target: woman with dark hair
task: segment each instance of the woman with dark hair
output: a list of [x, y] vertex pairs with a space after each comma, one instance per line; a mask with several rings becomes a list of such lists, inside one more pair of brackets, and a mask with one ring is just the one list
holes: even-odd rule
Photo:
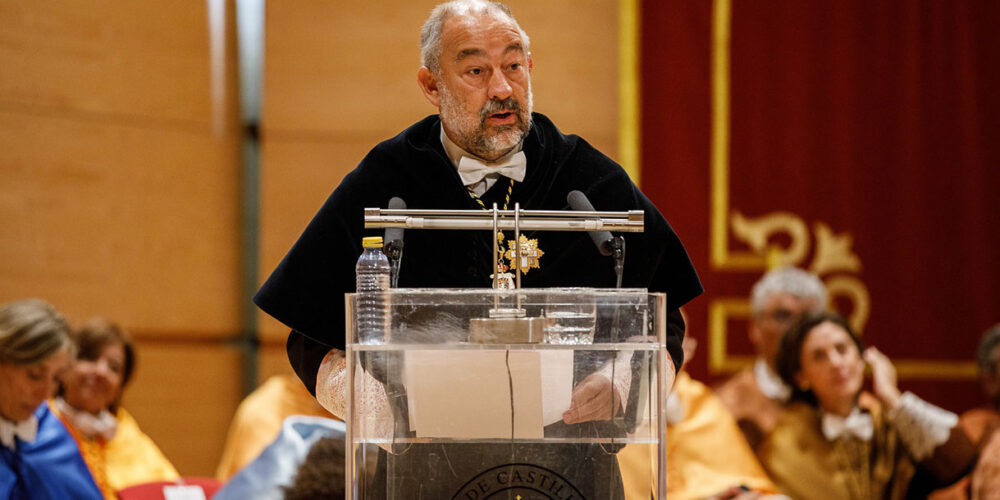
[[75, 351], [69, 336], [69, 329], [62, 316], [43, 300], [30, 299], [0, 305], [0, 443], [0, 499], [60, 500], [65, 499], [98, 500], [101, 495], [71, 436], [45, 403], [55, 392], [57, 375], [70, 363]]
[[148, 436], [142, 432], [134, 419], [120, 404], [124, 388], [131, 378], [135, 364], [134, 350], [130, 337], [116, 324], [100, 319], [92, 319], [71, 334], [79, 353], [77, 359], [60, 378], [61, 385], [59, 393], [53, 404], [57, 414], [72, 435], [104, 496], [109, 500], [117, 499], [117, 490], [146, 482], [178, 479], [177, 471]]
[[[972, 461], [975, 451], [957, 424], [957, 416], [922, 400], [911, 393], [901, 394], [897, 386], [895, 369], [889, 359], [873, 347], [866, 349], [846, 321], [837, 315], [824, 313], [803, 318], [782, 337], [776, 362], [780, 376], [793, 389], [791, 403], [764, 445], [762, 463], [782, 492], [794, 498], [869, 499], [905, 497], [916, 470], [939, 486], [956, 480]], [[871, 367], [875, 397], [862, 392], [866, 362]]]

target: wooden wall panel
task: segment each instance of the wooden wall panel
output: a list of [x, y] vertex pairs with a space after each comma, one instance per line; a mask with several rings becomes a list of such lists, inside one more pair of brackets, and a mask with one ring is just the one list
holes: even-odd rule
[[[97, 315], [119, 321], [139, 339], [141, 361], [137, 377], [126, 396], [126, 405], [185, 475], [212, 475], [241, 389], [241, 353], [223, 342], [240, 330], [240, 309], [249, 305], [240, 288], [240, 145], [236, 123], [232, 0], [221, 0], [227, 8], [223, 73], [213, 73], [208, 7], [214, 0], [148, 3], [113, 0], [107, 2], [10, 0], [0, 2], [0, 218], [0, 301], [36, 295], [50, 300], [74, 322]], [[267, 3], [260, 221], [260, 278], [270, 272], [332, 189], [372, 146], [436, 110], [425, 101], [416, 84], [419, 27], [435, 2], [353, 2], [304, 0]], [[553, 117], [565, 133], [578, 133], [614, 157], [617, 133], [617, 6], [616, 2], [517, 1], [510, 4], [533, 40], [535, 109]], [[289, 369], [283, 353], [284, 328], [271, 320], [261, 320], [260, 379]]]
[[197, 476], [214, 476], [232, 416], [241, 398], [241, 356], [236, 348], [203, 343], [160, 343], [139, 341], [137, 353], [138, 362], [135, 378], [126, 392], [123, 404], [134, 416], [143, 430], [153, 439], [182, 475]]
[[294, 373], [289, 363], [285, 347], [285, 338], [273, 341], [269, 340], [265, 340], [261, 343], [257, 358], [258, 364], [258, 386], [269, 378], [276, 375], [290, 375]]
[[[352, 170], [374, 144], [381, 140], [378, 136], [369, 136], [350, 141], [329, 141], [296, 140], [288, 138], [266, 139], [262, 146], [260, 236], [260, 271], [262, 281], [274, 269], [345, 174]], [[263, 338], [283, 341], [289, 330], [272, 318], [261, 312], [259, 330]]]
[[532, 77], [535, 110], [549, 116], [564, 133], [578, 134], [613, 159], [617, 157], [619, 120], [618, 33], [619, 4], [613, 1], [587, 1], [551, 0], [540, 2], [528, 0], [505, 1], [531, 39], [531, 49], [534, 66]]
[[0, 111], [0, 176], [4, 181], [4, 192], [0, 199], [0, 219], [3, 230], [0, 245], [1, 302], [31, 295], [46, 298], [71, 317], [106, 316], [139, 332], [179, 332], [224, 335], [239, 330], [239, 219], [236, 142], [178, 129], [137, 127], [110, 121], [92, 121]]
[[420, 67], [418, 41], [421, 23], [433, 4], [401, 1], [375, 2], [335, 2], [320, 0], [305, 0], [296, 2], [267, 2], [267, 22], [265, 79], [264, 126], [269, 131], [293, 132], [300, 135], [376, 136], [389, 137], [423, 116], [436, 112], [422, 96], [416, 82], [416, 70]]
[[[238, 351], [223, 342], [240, 331], [240, 310], [248, 305], [241, 295], [240, 254], [240, 141], [237, 126], [233, 0], [186, 0], [153, 4], [118, 0], [100, 2], [4, 0], [0, 4], [0, 180], [0, 302], [34, 295], [50, 301], [75, 324], [91, 316], [103, 316], [124, 325], [139, 341], [140, 359], [136, 381], [126, 394], [126, 404], [184, 475], [213, 475], [231, 414], [241, 396], [241, 362]], [[215, 28], [209, 26], [208, 5], [222, 6], [226, 14]]]
[[40, 1], [12, 0], [0, 3], [0, 68], [0, 103], [115, 115], [127, 120], [156, 118], [198, 124], [209, 124], [211, 110], [209, 44], [206, 2], [202, 0], [148, 3], [125, 0], [94, 2], [79, 0]]

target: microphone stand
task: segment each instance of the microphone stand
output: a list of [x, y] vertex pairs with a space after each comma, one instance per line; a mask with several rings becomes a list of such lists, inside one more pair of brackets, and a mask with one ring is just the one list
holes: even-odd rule
[[390, 262], [391, 271], [390, 272], [390, 288], [397, 288], [398, 286], [399, 273], [403, 249], [402, 242], [394, 239], [386, 243], [383, 249]]
[[625, 240], [623, 236], [619, 235], [613, 237], [610, 241], [611, 250], [614, 261], [614, 267], [616, 274], [616, 288], [622, 288], [622, 280], [625, 257]]

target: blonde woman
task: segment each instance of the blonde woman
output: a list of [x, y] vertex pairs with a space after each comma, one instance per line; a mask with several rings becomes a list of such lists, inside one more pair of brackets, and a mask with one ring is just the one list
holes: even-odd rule
[[57, 385], [57, 377], [71, 363], [75, 350], [69, 336], [69, 329], [63, 317], [48, 304], [40, 300], [24, 300], [0, 305], [0, 442], [0, 499], [61, 500], [65, 499], [98, 500], [102, 497], [72, 438], [58, 418], [50, 412], [45, 401], [53, 395]]

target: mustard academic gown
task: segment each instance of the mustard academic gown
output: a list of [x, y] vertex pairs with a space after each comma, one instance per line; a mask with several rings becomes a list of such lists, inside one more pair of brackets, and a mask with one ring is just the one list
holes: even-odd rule
[[295, 376], [283, 374], [272, 376], [242, 401], [233, 418], [217, 471], [216, 476], [220, 481], [226, 481], [257, 457], [281, 432], [283, 423], [286, 418], [295, 415], [301, 415], [330, 418], [336, 418], [323, 408]]
[[147, 482], [176, 480], [179, 476], [178, 472], [148, 435], [141, 430], [133, 416], [120, 406], [115, 416], [118, 423], [117, 429], [113, 438], [109, 440], [103, 438], [89, 439], [82, 434], [65, 415], [53, 408], [77, 444], [85, 462], [106, 500], [118, 500], [117, 492], [122, 489]]
[[[675, 424], [668, 424], [666, 440], [667, 454], [667, 497], [671, 500], [699, 499], [719, 493], [731, 487], [743, 485], [761, 493], [776, 493], [776, 488], [767, 476], [749, 446], [744, 440], [734, 418], [711, 389], [682, 372], [678, 374], [674, 389], [684, 408], [684, 418]], [[650, 479], [651, 454], [655, 452], [654, 446], [630, 444], [618, 454], [627, 499], [648, 498], [651, 490]]]
[[867, 442], [854, 438], [843, 438], [830, 442], [821, 432], [821, 415], [818, 409], [804, 403], [792, 403], [780, 418], [773, 432], [766, 440], [761, 451], [763, 465], [782, 493], [794, 498], [814, 498], [854, 500], [865, 499], [903, 498], [916, 469], [896, 430], [891, 426], [886, 413], [878, 403], [868, 402], [862, 408], [871, 414], [874, 427], [873, 438]]

